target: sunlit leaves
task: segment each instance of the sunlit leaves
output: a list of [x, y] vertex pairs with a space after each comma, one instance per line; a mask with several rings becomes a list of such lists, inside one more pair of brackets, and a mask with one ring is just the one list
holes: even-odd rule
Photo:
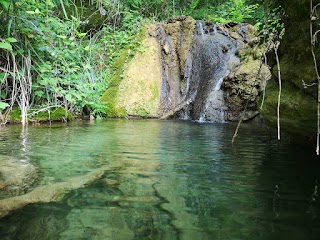
[[13, 49], [10, 43], [8, 42], [2, 41], [4, 42], [0, 42], [0, 49], [5, 49], [11, 51], [13, 50]]
[[8, 9], [10, 5], [10, 2], [12, 1], [6, 0], [0, 0], [0, 5], [2, 5], [5, 10], [9, 10]]
[[11, 37], [7, 38], [6, 37], [6, 41], [10, 43], [14, 43], [19, 41], [15, 38]]
[[53, 0], [46, 0], [46, 4], [51, 7], [54, 7], [55, 6], [52, 1]]
[[10, 105], [4, 102], [0, 102], [0, 112], [9, 106]]
[[32, 15], [35, 14], [41, 14], [40, 10], [37, 8], [33, 11], [27, 11], [25, 12]]

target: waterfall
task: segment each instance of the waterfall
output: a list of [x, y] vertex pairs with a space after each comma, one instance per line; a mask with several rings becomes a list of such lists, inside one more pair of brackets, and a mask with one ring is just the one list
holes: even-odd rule
[[[183, 76], [184, 76], [182, 95], [180, 99], [184, 99], [179, 105], [178, 112], [176, 112], [175, 116], [181, 119], [191, 119], [200, 122], [225, 122], [227, 116], [225, 112], [228, 108], [225, 102], [225, 93], [221, 89], [225, 77], [230, 73], [229, 66], [229, 60], [236, 58], [235, 53], [237, 49], [235, 41], [227, 36], [217, 29], [217, 25], [205, 26], [205, 31], [202, 22], [197, 22], [197, 34], [202, 37], [195, 38], [192, 50], [193, 49], [188, 58], [187, 57]], [[186, 99], [190, 99], [191, 104], [186, 105], [182, 104]]]
[[202, 39], [204, 39], [204, 31], [203, 27], [202, 22], [198, 22], [197, 24], [198, 28], [198, 30]]
[[[163, 58], [163, 69], [162, 100], [162, 104], [165, 117], [173, 117], [188, 120], [190, 119], [201, 122], [223, 122], [228, 121], [228, 116], [229, 107], [227, 106], [226, 93], [222, 88], [224, 80], [234, 68], [235, 64], [231, 63], [241, 63], [236, 54], [239, 44], [236, 39], [230, 37], [229, 30], [214, 24], [203, 23], [199, 21], [194, 23], [195, 29], [195, 34], [186, 54], [185, 53], [184, 39], [186, 35], [179, 33], [177, 42], [171, 41], [171, 36], [164, 31], [159, 31], [160, 41], [164, 45]], [[173, 46], [177, 43], [179, 44], [174, 48], [179, 50], [169, 53], [168, 46]], [[177, 66], [183, 66], [179, 70]], [[185, 57], [184, 60], [181, 56]]]
[[223, 82], [223, 78], [222, 77], [220, 78], [219, 79], [216, 84], [214, 88], [214, 91], [216, 91], [220, 90], [221, 87]]
[[[236, 46], [236, 42], [218, 31], [216, 26], [207, 27], [206, 32], [208, 32], [205, 37], [198, 41], [195, 47], [197, 48], [197, 54], [193, 54], [193, 61], [198, 63], [193, 65], [199, 69], [194, 71], [197, 75], [193, 77], [198, 79], [198, 83], [197, 94], [194, 101], [191, 113], [192, 119], [202, 122], [225, 122], [226, 112], [228, 108], [225, 101], [225, 94], [221, 87], [222, 87], [224, 78], [227, 77], [230, 72], [228, 68], [230, 59], [234, 59], [237, 48]], [[200, 28], [200, 24], [197, 26]]]

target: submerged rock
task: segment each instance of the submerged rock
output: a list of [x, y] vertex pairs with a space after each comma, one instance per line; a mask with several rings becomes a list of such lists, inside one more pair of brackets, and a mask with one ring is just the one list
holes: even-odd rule
[[269, 69], [259, 60], [262, 53], [261, 49], [257, 47], [258, 41], [253, 27], [247, 24], [237, 25], [232, 27], [199, 22], [187, 16], [179, 16], [165, 23], [154, 24], [148, 27], [148, 35], [143, 42], [144, 52], [137, 52], [132, 60], [124, 66], [124, 73], [117, 91], [117, 95], [112, 98], [115, 103], [115, 109], [124, 109], [127, 115], [150, 117], [170, 118], [171, 117], [188, 119], [220, 122], [237, 120], [248, 101], [250, 101], [248, 110], [253, 113], [247, 118], [253, 118], [256, 114], [257, 98], [270, 76]]
[[20, 159], [12, 158], [14, 157], [0, 155], [0, 199], [8, 197], [17, 196], [26, 193], [33, 184], [37, 178], [37, 172], [35, 166], [30, 163], [29, 161]]
[[12, 211], [16, 210], [25, 206], [29, 204], [36, 203], [40, 203], [57, 202], [62, 200], [64, 196], [72, 190], [84, 187], [98, 179], [102, 177], [107, 169], [106, 167], [103, 167], [92, 171], [87, 174], [80, 176], [74, 177], [67, 181], [43, 186], [37, 187], [29, 193], [19, 196], [12, 197], [0, 200], [0, 218], [1, 218], [7, 215]]

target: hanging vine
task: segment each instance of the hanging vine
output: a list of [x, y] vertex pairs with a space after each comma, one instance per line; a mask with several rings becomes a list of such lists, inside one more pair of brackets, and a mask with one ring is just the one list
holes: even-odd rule
[[319, 155], [320, 134], [320, 76], [319, 72], [318, 65], [315, 53], [315, 48], [317, 40], [317, 35], [320, 31], [319, 29], [314, 31], [313, 27], [313, 23], [319, 18], [317, 14], [317, 9], [320, 5], [320, 3], [316, 4], [318, 5], [313, 6], [313, 2], [314, 1], [310, 0], [310, 31], [311, 47], [311, 51], [314, 63], [314, 65], [317, 81], [318, 88], [317, 105], [317, 137], [316, 150], [316, 154]]

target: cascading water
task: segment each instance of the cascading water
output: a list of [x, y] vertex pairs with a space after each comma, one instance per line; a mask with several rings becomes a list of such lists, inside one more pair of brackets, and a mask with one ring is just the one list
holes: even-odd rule
[[192, 76], [189, 77], [197, 87], [193, 89], [194, 93], [194, 98], [191, 105], [181, 111], [177, 115], [178, 117], [184, 119], [190, 119], [202, 122], [208, 121], [213, 122], [225, 122], [225, 112], [227, 108], [224, 98], [224, 92], [221, 88], [224, 79], [230, 72], [230, 68], [234, 67], [235, 63], [239, 63], [240, 61], [235, 61], [236, 57], [235, 54], [238, 48], [235, 40], [230, 38], [227, 34], [218, 28], [217, 25], [210, 26], [204, 26], [201, 22], [197, 22], [197, 34], [194, 42], [193, 51], [191, 55], [192, 59]]
[[198, 22], [197, 25], [198, 30], [202, 39], [204, 39], [204, 31], [203, 27], [202, 22]]
[[[160, 99], [160, 111], [161, 118], [178, 118], [188, 120], [211, 122], [222, 122], [238, 120], [249, 95], [252, 95], [246, 119], [251, 119], [257, 116], [256, 103], [263, 79], [267, 79], [270, 74], [267, 66], [262, 66], [261, 61], [247, 57], [244, 61], [240, 61], [239, 55], [245, 54], [252, 57], [256, 52], [257, 41], [254, 28], [248, 24], [237, 25], [233, 24], [221, 25], [199, 22], [185, 16], [181, 16], [171, 20], [165, 25], [160, 25], [155, 34], [161, 48], [161, 63], [162, 79]], [[265, 77], [257, 77], [261, 72]]]

